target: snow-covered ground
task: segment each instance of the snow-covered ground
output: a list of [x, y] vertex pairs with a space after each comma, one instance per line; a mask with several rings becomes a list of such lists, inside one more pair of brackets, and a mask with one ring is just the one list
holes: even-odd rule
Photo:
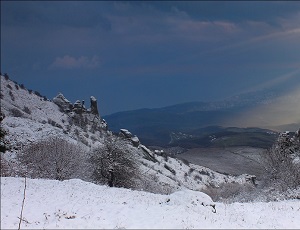
[[[217, 187], [225, 183], [251, 184], [252, 177], [246, 174], [238, 176], [225, 175], [214, 171], [208, 168], [179, 160], [166, 155], [159, 151], [152, 151], [142, 144], [137, 147], [125, 138], [124, 141], [130, 153], [135, 156], [139, 166], [140, 173], [136, 189], [144, 191], [139, 191], [101, 186], [78, 179], [67, 180], [62, 182], [53, 180], [37, 179], [27, 179], [25, 202], [21, 228], [33, 229], [76, 228], [82, 229], [101, 228], [219, 228], [300, 228], [300, 200], [294, 200], [266, 203], [214, 203], [206, 194], [199, 192], [209, 186]], [[101, 125], [94, 130], [91, 122], [84, 126], [76, 124], [70, 114], [62, 112], [57, 105], [28, 91], [10, 80], [1, 76], [1, 110], [5, 115], [2, 125], [7, 133], [5, 137], [9, 144], [10, 149], [0, 155], [8, 164], [9, 168], [7, 176], [20, 176], [22, 171], [16, 157], [28, 144], [50, 136], [59, 136], [71, 142], [80, 144], [88, 152], [102, 143], [109, 132]], [[24, 178], [1, 177], [1, 229], [18, 228], [24, 189]], [[84, 174], [71, 178], [79, 178], [89, 181], [93, 181], [91, 177]], [[83, 171], [90, 172], [88, 167], [82, 167]]]
[[[283, 229], [290, 228], [300, 229], [300, 200], [294, 200], [264, 203], [236, 203], [230, 204], [220, 203], [214, 203], [206, 194], [189, 190], [178, 191], [169, 195], [162, 195], [119, 188], [111, 188], [90, 183], [77, 179], [67, 180], [62, 182], [53, 180], [27, 179], [24, 208], [21, 229], [44, 229], [65, 228], [69, 229], [76, 228], [81, 229], [124, 228], [137, 229], [164, 228], [180, 229], [187, 228], [225, 228], [229, 229], [238, 228], [279, 228]], [[1, 229], [18, 228], [20, 214], [24, 191], [24, 178], [1, 177]]]

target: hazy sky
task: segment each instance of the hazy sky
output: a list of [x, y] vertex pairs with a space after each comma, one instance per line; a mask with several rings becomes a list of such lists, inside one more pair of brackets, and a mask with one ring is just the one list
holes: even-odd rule
[[36, 90], [51, 99], [61, 91], [72, 103], [77, 99], [88, 101], [91, 94], [97, 98], [100, 112], [103, 115], [125, 110], [159, 107], [190, 101], [218, 100], [240, 93], [264, 88], [293, 86], [298, 87], [300, 83], [300, 2], [260, 1], [249, 2], [203, 1], [124, 2], [78, 1], [23, 1], [1, 1], [1, 73], [8, 73], [11, 78], [31, 89]]

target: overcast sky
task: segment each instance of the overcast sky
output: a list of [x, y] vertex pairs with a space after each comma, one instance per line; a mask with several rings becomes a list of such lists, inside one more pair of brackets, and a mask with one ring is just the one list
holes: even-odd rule
[[260, 1], [249, 2], [203, 1], [124, 2], [80, 1], [31, 1], [1, 1], [1, 72], [9, 74], [10, 78], [52, 99], [60, 91], [73, 102], [78, 99], [88, 100], [91, 95], [97, 98], [101, 115], [132, 109], [160, 107], [184, 102], [217, 100], [241, 93], [265, 88], [294, 86], [300, 86], [300, 2]]

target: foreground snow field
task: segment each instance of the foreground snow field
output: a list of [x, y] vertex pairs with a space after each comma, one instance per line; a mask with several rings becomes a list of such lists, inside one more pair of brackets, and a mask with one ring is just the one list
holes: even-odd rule
[[[75, 179], [60, 182], [55, 180], [27, 179], [25, 202], [23, 213], [23, 220], [21, 224], [21, 229], [44, 229], [65, 228], [69, 229], [76, 228], [95, 228], [99, 229], [104, 228], [175, 228], [279, 228], [300, 228], [300, 200], [263, 203], [239, 203], [227, 204], [214, 202], [204, 193], [187, 190], [181, 191], [168, 195], [161, 195], [119, 188], [112, 188], [101, 186]], [[24, 178], [1, 177], [1, 229], [18, 228], [20, 214], [24, 190]], [[216, 213], [213, 207], [215, 204]]]

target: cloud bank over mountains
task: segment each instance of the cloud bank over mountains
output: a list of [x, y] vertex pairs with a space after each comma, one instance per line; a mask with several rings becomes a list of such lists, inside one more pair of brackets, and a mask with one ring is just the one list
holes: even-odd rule
[[[276, 1], [258, 2], [235, 1], [231, 2], [180, 2], [176, 1], [158, 2], [100, 2], [92, 1], [84, 2], [78, 1], [30, 2], [4, 1], [1, 5], [1, 49], [2, 72], [6, 72], [19, 82], [41, 89], [50, 99], [60, 91], [64, 91], [72, 101], [77, 99], [76, 85], [81, 84], [82, 96], [89, 95], [91, 90], [97, 98], [103, 98], [102, 105], [105, 114], [144, 107], [159, 107], [191, 101], [199, 101], [220, 100], [260, 86], [267, 85], [279, 76], [294, 73], [295, 78], [285, 80], [288, 86], [300, 85], [299, 65], [300, 61], [300, 4], [296, 2], [280, 2]], [[49, 88], [49, 79], [55, 82], [56, 88]], [[70, 75], [74, 80], [73, 84], [66, 84], [69, 79]], [[115, 97], [111, 97], [111, 91], [114, 91]], [[87, 82], [82, 82], [83, 77]]]

